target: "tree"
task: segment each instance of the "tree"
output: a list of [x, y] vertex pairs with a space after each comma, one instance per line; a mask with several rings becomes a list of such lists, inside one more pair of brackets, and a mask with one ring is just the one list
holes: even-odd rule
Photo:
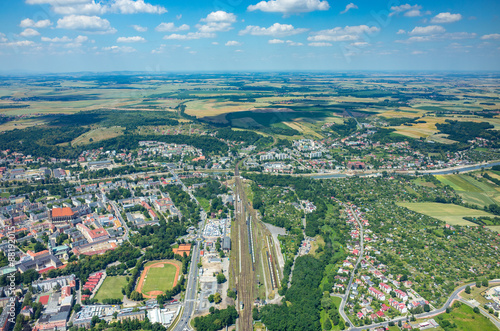
[[340, 330], [344, 330], [345, 328], [345, 324], [343, 320], [341, 320], [339, 324], [339, 326]]
[[252, 314], [253, 320], [257, 321], [258, 319], [259, 321], [260, 317], [259, 311], [257, 307], [254, 307], [252, 310]]
[[237, 296], [237, 293], [231, 289], [228, 289], [227, 294], [227, 296], [235, 300], [236, 300]]
[[478, 307], [474, 307], [473, 309], [474, 313], [479, 314], [480, 313], [480, 309]]
[[226, 282], [226, 278], [222, 272], [221, 272], [217, 274], [216, 279], [217, 277], [217, 282], [218, 284], [222, 284], [222, 283]]
[[466, 294], [470, 294], [471, 292], [471, 290], [470, 286], [466, 286], [465, 291]]
[[482, 284], [482, 286], [487, 287], [489, 286], [489, 283], [487, 279], [483, 279]]
[[330, 320], [331, 319], [326, 319], [326, 320], [323, 327], [326, 330], [331, 330], [332, 328], [332, 324]]
[[476, 287], [479, 288], [481, 287], [481, 283], [478, 279], [478, 281], [476, 281]]
[[424, 307], [424, 312], [429, 312], [430, 311], [430, 307], [429, 304], [425, 304]]
[[217, 304], [219, 304], [222, 300], [220, 293], [216, 292], [214, 296], [214, 302]]

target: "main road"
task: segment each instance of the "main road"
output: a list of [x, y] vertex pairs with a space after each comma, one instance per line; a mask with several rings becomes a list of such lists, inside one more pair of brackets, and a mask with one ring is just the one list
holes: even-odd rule
[[193, 243], [192, 255], [190, 267], [188, 274], [183, 311], [181, 316], [178, 320], [178, 324], [171, 330], [176, 331], [181, 331], [190, 330], [189, 321], [192, 316], [196, 306], [197, 301], [196, 297], [197, 293], [198, 262], [200, 258], [200, 247], [203, 241], [202, 235], [205, 222], [207, 215], [191, 192], [187, 188], [181, 180], [172, 172], [172, 174], [176, 180], [180, 182], [183, 188], [198, 205], [202, 210], [201, 215], [201, 219], [198, 225], [198, 231], [197, 236]]

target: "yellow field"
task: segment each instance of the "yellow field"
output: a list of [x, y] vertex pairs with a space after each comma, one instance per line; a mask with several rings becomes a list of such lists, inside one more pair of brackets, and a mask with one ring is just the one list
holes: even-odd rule
[[[85, 133], [74, 139], [71, 143], [73, 145], [85, 145], [94, 142], [105, 140], [119, 136], [123, 134], [124, 128], [116, 126], [107, 128], [105, 127], [95, 129]], [[89, 140], [92, 139], [92, 141]]]
[[234, 112], [247, 111], [252, 109], [256, 107], [264, 107], [269, 105], [266, 103], [251, 103], [221, 102], [217, 102], [213, 100], [196, 100], [185, 103], [186, 107], [186, 114], [191, 115], [198, 117], [216, 116], [220, 115]]
[[44, 120], [30, 119], [26, 119], [22, 120], [17, 120], [8, 122], [1, 125], [0, 126], [0, 132], [10, 131], [16, 129], [22, 129], [33, 126], [45, 124], [46, 123]]
[[299, 123], [300, 119], [297, 119], [297, 121], [291, 122], [283, 122], [283, 124], [285, 124], [291, 128], [296, 130], [302, 133], [303, 134], [310, 135], [321, 139], [324, 137], [305, 125], [303, 125], [305, 124], [300, 122]]

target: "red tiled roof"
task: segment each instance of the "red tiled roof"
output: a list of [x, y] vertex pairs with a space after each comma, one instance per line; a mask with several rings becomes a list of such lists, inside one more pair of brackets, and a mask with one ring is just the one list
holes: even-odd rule
[[52, 211], [52, 217], [64, 217], [73, 216], [74, 214], [70, 207], [64, 207], [62, 208], [53, 208]]

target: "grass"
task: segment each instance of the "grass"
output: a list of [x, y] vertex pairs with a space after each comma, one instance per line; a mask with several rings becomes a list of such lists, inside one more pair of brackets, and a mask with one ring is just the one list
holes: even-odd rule
[[201, 197], [197, 197], [197, 199], [200, 204], [204, 209], [208, 211], [209, 209], [210, 211], [210, 202], [205, 198]]
[[[457, 327], [452, 330], [463, 331], [477, 330], [486, 331], [493, 331], [497, 330], [494, 324], [490, 321], [483, 315], [474, 313], [472, 308], [464, 304], [460, 308], [456, 308], [452, 310], [450, 314], [445, 313], [441, 315], [444, 319], [456, 324]], [[435, 320], [439, 323], [439, 319]]]
[[113, 138], [122, 135], [124, 128], [116, 126], [112, 127], [101, 127], [87, 132], [74, 139], [71, 143], [73, 145], [84, 145], [88, 144], [92, 142], [96, 142]]
[[437, 175], [436, 177], [440, 182], [453, 188], [462, 198], [464, 202], [477, 205], [484, 207], [493, 204], [499, 203], [500, 193], [495, 185], [482, 179], [467, 175]]
[[96, 299], [101, 302], [105, 299], [122, 299], [123, 297], [121, 290], [127, 283], [125, 276], [110, 276], [106, 278], [95, 296]]
[[445, 204], [429, 202], [423, 203], [398, 203], [399, 206], [405, 207], [416, 212], [430, 216], [441, 220], [451, 225], [464, 225], [477, 226], [476, 224], [464, 220], [463, 217], [468, 216], [472, 217], [485, 216], [495, 217], [492, 214], [479, 210], [472, 209], [452, 204]]
[[142, 292], [146, 294], [152, 291], [162, 291], [169, 290], [173, 288], [173, 284], [175, 279], [176, 270], [175, 266], [165, 263], [163, 267], [158, 267], [150, 268], [147, 274], [142, 291]]

